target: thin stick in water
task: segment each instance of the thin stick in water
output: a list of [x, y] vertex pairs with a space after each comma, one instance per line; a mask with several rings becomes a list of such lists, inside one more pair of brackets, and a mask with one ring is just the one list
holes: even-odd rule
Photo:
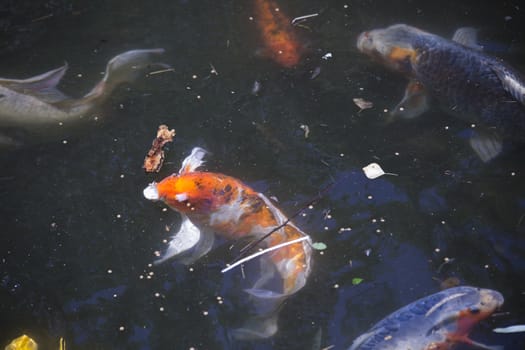
[[297, 239], [285, 242], [268, 248], [248, 256], [244, 258], [239, 260], [233, 264], [221, 270], [221, 273], [224, 273], [232, 269], [241, 264], [259, 256], [266, 253], [279, 249], [283, 247], [303, 241], [309, 239], [309, 236], [304, 236]]

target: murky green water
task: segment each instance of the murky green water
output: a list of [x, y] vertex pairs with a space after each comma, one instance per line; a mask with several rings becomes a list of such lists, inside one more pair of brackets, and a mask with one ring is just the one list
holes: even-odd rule
[[[7, 22], [0, 69], [1, 77], [25, 78], [68, 63], [70, 68], [60, 87], [70, 95], [81, 96], [99, 80], [109, 58], [130, 49], [165, 47], [164, 59], [175, 71], [149, 76], [118, 90], [99, 112], [111, 121], [80, 136], [0, 154], [0, 228], [0, 347], [22, 333], [30, 334], [47, 350], [65, 336], [70, 349], [311, 349], [316, 333], [321, 330], [321, 345], [343, 349], [379, 319], [417, 298], [438, 291], [440, 280], [457, 276], [461, 283], [499, 290], [507, 300], [501, 314], [481, 324], [471, 336], [477, 340], [521, 350], [525, 345], [525, 335], [496, 335], [490, 331], [495, 327], [525, 322], [525, 167], [521, 150], [511, 152], [486, 165], [479, 161], [461, 136], [466, 124], [434, 109], [419, 120], [384, 125], [384, 109], [393, 107], [401, 97], [406, 80], [368, 61], [354, 49], [356, 37], [363, 30], [403, 22], [449, 37], [458, 26], [477, 26], [488, 42], [516, 45], [498, 54], [523, 72], [523, 7], [518, 1], [482, 6], [475, 0], [453, 3], [405, 1], [396, 7], [385, 1], [279, 1], [279, 6], [291, 17], [319, 12], [319, 16], [304, 23], [309, 27], [297, 29], [311, 50], [298, 67], [286, 70], [256, 54], [260, 46], [250, 1], [128, 1], [43, 2], [42, 7], [0, 9]], [[329, 247], [322, 253], [315, 251], [313, 271], [305, 288], [288, 300], [280, 313], [280, 333], [267, 341], [239, 342], [229, 339], [228, 330], [243, 314], [235, 305], [244, 292], [235, 287], [239, 272], [222, 275], [219, 270], [235, 257], [225, 241], [190, 269], [173, 261], [157, 267], [149, 266], [169, 235], [165, 228], [178, 227], [179, 215], [144, 199], [141, 190], [150, 182], [171, 174], [195, 145], [211, 151], [205, 168], [237, 177], [266, 195], [278, 197], [280, 208], [290, 216], [335, 180], [335, 184], [320, 201], [293, 220], [306, 232]], [[178, 131], [160, 174], [146, 175], [140, 167], [158, 126], [164, 122]], [[360, 168], [376, 161], [387, 171], [398, 175], [368, 180]], [[357, 96], [373, 102], [375, 107], [361, 112], [351, 100]], [[250, 92], [256, 79], [263, 87], [256, 97]], [[308, 139], [300, 125], [309, 125]], [[362, 278], [360, 285], [352, 285], [352, 278]], [[320, 66], [320, 74], [312, 80], [312, 73]], [[320, 58], [329, 52], [334, 56], [328, 60]]]

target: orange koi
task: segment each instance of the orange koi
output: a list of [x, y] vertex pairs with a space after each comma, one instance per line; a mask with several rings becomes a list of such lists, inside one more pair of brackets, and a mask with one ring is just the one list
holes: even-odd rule
[[[269, 247], [303, 237], [308, 237], [303, 241], [291, 244], [264, 255], [261, 259], [261, 275], [252, 287], [245, 291], [253, 297], [256, 309], [266, 309], [248, 320], [244, 327], [234, 330], [233, 335], [239, 339], [268, 338], [277, 332], [277, 319], [279, 307], [286, 298], [303, 288], [311, 269], [311, 241], [308, 236], [296, 226], [287, 220], [286, 216], [264, 195], [257, 192], [237, 179], [223, 174], [195, 170], [202, 165], [206, 151], [200, 148], [194, 148], [191, 154], [183, 162], [181, 170], [157, 183], [151, 183], [144, 191], [144, 195], [148, 200], [162, 201], [182, 215], [181, 227], [172, 239], [165, 253], [156, 263], [159, 263], [178, 255], [182, 256], [181, 261], [188, 265], [207, 253], [213, 247], [214, 233], [231, 240], [242, 238], [260, 238], [276, 228], [274, 233], [261, 242]], [[275, 276], [280, 282], [275, 286]]]
[[299, 62], [304, 52], [304, 48], [296, 34], [289, 18], [280, 10], [275, 1], [267, 0], [255, 0], [255, 4], [256, 22], [260, 30], [265, 47], [265, 51], [269, 58], [284, 67], [289, 68], [296, 66]]

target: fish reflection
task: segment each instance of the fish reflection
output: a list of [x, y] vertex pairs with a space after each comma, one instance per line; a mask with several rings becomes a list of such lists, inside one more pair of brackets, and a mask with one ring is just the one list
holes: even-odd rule
[[403, 98], [391, 114], [395, 117], [414, 118], [426, 111], [431, 98], [435, 99], [447, 112], [475, 124], [476, 128], [469, 140], [470, 145], [483, 162], [487, 162], [497, 156], [503, 149], [503, 140], [508, 140], [521, 142], [525, 141], [525, 83], [516, 71], [499, 60], [481, 52], [482, 47], [476, 43], [476, 32], [471, 28], [459, 28], [451, 41], [438, 36], [404, 24], [398, 24], [385, 28], [361, 33], [356, 43], [359, 50], [387, 67], [403, 74], [410, 79]]
[[94, 122], [92, 114], [98, 106], [108, 98], [116, 87], [123, 83], [132, 82], [142, 74], [144, 69], [153, 64], [162, 66], [166, 65], [155, 62], [155, 57], [163, 53], [164, 49], [141, 49], [124, 52], [111, 59], [107, 64], [105, 74], [101, 81], [87, 94], [81, 98], [76, 99], [67, 96], [56, 88], [68, 68], [67, 64], [61, 67], [42, 74], [24, 80], [0, 78], [0, 147], [8, 147], [19, 146], [25, 143], [34, 143], [67, 136], [72, 131], [90, 122]]
[[296, 66], [299, 62], [304, 52], [304, 48], [295, 32], [295, 27], [291, 24], [291, 20], [283, 13], [275, 1], [269, 0], [255, 0], [255, 19], [261, 35], [264, 45], [263, 54], [282, 66], [288, 68]]
[[475, 325], [488, 317], [503, 304], [503, 296], [497, 291], [466, 286], [448, 289], [420, 299], [396, 311], [385, 318], [375, 325], [367, 332], [355, 340], [349, 350], [404, 350], [408, 349], [421, 350], [449, 350], [461, 343], [488, 350], [502, 349], [501, 347], [485, 345], [472, 340], [467, 336]]
[[[144, 196], [148, 199], [156, 201], [161, 200], [182, 215], [182, 225], [170, 242], [168, 248], [157, 264], [177, 255], [182, 262], [188, 264], [193, 262], [208, 252], [212, 248], [215, 233], [231, 240], [246, 238], [261, 238], [272, 230], [282, 226], [262, 242], [270, 247], [299, 238], [308, 236], [291, 222], [286, 223], [287, 219], [281, 211], [265, 196], [232, 177], [217, 173], [197, 171], [206, 152], [200, 148], [194, 148], [190, 156], [185, 159], [179, 172], [164, 179], [160, 182], [150, 184], [144, 191]], [[253, 286], [245, 291], [251, 296], [256, 313], [246, 321], [243, 327], [234, 330], [233, 335], [239, 339], [267, 338], [277, 333], [277, 318], [280, 305], [287, 298], [304, 287], [311, 270], [311, 243], [309, 239], [289, 245], [262, 256], [260, 260], [260, 276]]]

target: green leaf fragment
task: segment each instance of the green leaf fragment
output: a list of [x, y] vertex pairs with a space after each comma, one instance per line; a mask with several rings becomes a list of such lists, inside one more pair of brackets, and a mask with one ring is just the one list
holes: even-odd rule
[[316, 250], [324, 250], [328, 247], [327, 246], [325, 243], [321, 242], [316, 242], [312, 244], [312, 247]]
[[361, 283], [362, 281], [363, 283], [363, 278], [353, 278], [352, 281], [352, 285], [357, 285]]

